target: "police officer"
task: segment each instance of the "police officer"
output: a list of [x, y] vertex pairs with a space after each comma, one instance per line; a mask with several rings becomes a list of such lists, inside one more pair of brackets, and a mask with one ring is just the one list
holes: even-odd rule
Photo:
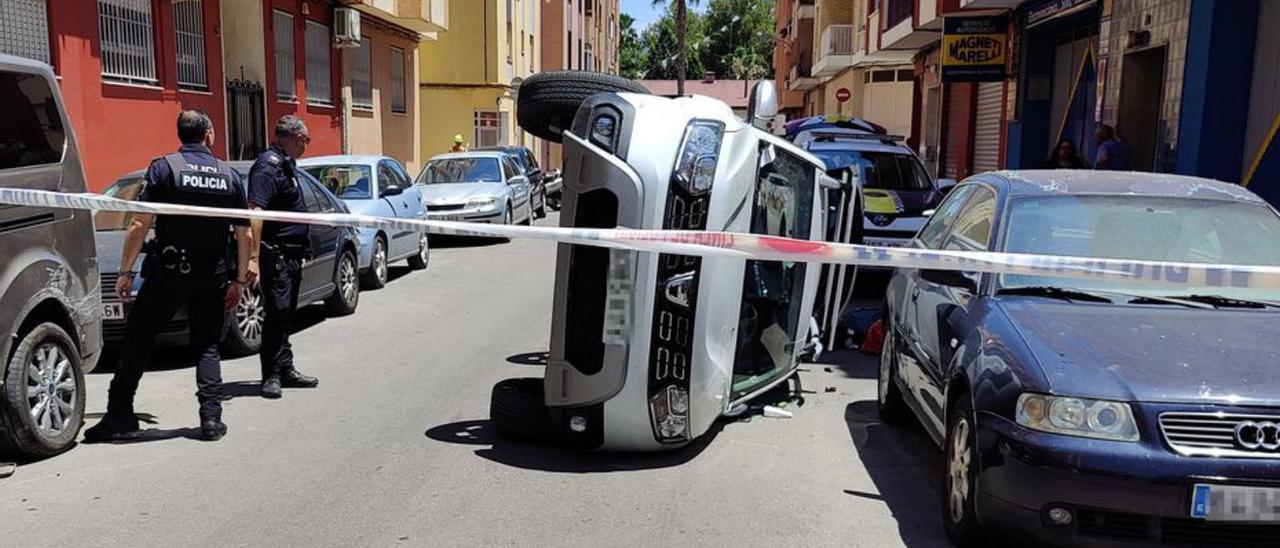
[[[318, 385], [318, 379], [301, 373], [295, 368], [289, 336], [292, 327], [302, 273], [302, 263], [309, 257], [308, 226], [304, 224], [252, 220], [252, 233], [259, 242], [257, 255], [251, 262], [251, 275], [261, 269], [260, 281], [265, 300], [265, 314], [260, 354], [263, 397], [273, 399], [282, 397], [282, 387], [310, 388]], [[273, 144], [258, 157], [249, 172], [249, 208], [257, 210], [307, 212], [294, 160], [301, 157], [310, 141], [305, 124], [295, 115], [284, 115], [275, 123]]]
[[[251, 243], [244, 220], [154, 215], [135, 213], [126, 235], [116, 291], [123, 301], [129, 301], [136, 272], [132, 269], [141, 251], [147, 254], [142, 266], [144, 281], [129, 311], [122, 358], [110, 384], [107, 412], [101, 421], [85, 433], [86, 441], [109, 441], [126, 438], [140, 427], [133, 408], [134, 397], [144, 369], [149, 365], [155, 336], [184, 303], [188, 311], [191, 346], [200, 353], [196, 370], [201, 439], [212, 441], [220, 439], [228, 429], [222, 421], [222, 388], [219, 347], [223, 335], [225, 312], [234, 309], [246, 284]], [[226, 164], [213, 156], [210, 149], [214, 142], [213, 124], [209, 117], [199, 111], [182, 111], [176, 125], [182, 145], [177, 152], [152, 161], [137, 201], [246, 209], [246, 192], [237, 174]], [[237, 252], [233, 260], [230, 251], [233, 226]], [[154, 225], [155, 237], [144, 245], [145, 237]]]

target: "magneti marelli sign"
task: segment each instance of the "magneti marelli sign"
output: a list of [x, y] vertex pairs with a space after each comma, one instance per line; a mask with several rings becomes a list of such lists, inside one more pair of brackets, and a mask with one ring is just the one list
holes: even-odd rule
[[944, 22], [944, 33], [942, 43], [942, 81], [946, 83], [999, 81], [1004, 78], [1007, 52], [1008, 32], [1008, 19], [1002, 16], [990, 17], [947, 17]]

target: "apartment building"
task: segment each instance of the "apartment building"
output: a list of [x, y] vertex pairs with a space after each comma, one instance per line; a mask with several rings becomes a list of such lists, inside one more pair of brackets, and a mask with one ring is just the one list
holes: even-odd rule
[[[619, 15], [620, 11], [619, 0], [544, 0], [542, 6], [541, 33], [541, 61], [543, 70], [586, 70], [614, 74], [618, 72], [620, 38]], [[562, 162], [559, 144], [546, 143], [540, 156], [542, 164], [558, 168]]]

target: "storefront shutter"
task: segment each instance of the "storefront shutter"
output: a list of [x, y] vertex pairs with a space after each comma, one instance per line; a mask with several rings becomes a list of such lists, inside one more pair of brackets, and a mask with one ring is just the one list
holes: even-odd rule
[[971, 107], [963, 99], [963, 95], [959, 93], [960, 84], [948, 84], [944, 86], [947, 95], [945, 136], [944, 173], [944, 178], [960, 179], [959, 167], [960, 159], [966, 152], [963, 148], [965, 125], [963, 121], [965, 113]]
[[984, 82], [977, 85], [977, 94], [973, 146], [973, 173], [979, 173], [998, 169], [1000, 145], [1001, 114], [1003, 93], [1003, 82]]

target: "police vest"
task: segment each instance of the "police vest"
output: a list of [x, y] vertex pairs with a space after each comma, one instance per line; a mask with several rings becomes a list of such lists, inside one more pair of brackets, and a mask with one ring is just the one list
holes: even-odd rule
[[[173, 153], [163, 157], [170, 169], [174, 182], [174, 190], [180, 193], [191, 193], [216, 196], [228, 197], [234, 194], [231, 168], [224, 162], [216, 159], [216, 166], [206, 166], [189, 164], [181, 153]], [[221, 205], [217, 199], [212, 199], [208, 205], [214, 206]]]

